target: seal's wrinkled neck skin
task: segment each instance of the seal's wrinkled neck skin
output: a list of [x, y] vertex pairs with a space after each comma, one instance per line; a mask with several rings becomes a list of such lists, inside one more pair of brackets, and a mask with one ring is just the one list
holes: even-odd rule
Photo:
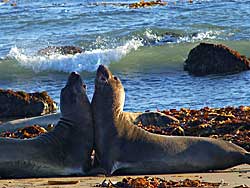
[[106, 137], [106, 135], [113, 136], [117, 134], [114, 128], [116, 120], [118, 120], [121, 113], [123, 113], [123, 109], [125, 97], [124, 89], [120, 81], [117, 77], [113, 76], [111, 72], [104, 66], [100, 65], [97, 71], [95, 82], [95, 91], [93, 96], [91, 105], [93, 114], [94, 126], [95, 137], [94, 142], [94, 148], [96, 152], [96, 159], [98, 156], [102, 156], [101, 162], [97, 158], [97, 163], [105, 163], [104, 155], [108, 158], [109, 156], [104, 154], [105, 152], [105, 145], [110, 145], [109, 141]]
[[86, 86], [83, 82], [79, 74], [75, 72], [72, 72], [69, 77], [66, 85], [61, 91], [60, 99], [61, 119], [51, 134], [57, 136], [55, 137], [60, 138], [60, 142], [61, 142], [65, 151], [65, 162], [70, 163], [77, 168], [83, 167], [83, 171], [89, 170], [91, 162], [91, 152], [93, 148], [93, 122], [91, 108], [89, 100], [86, 94]]
[[113, 115], [119, 115], [123, 110], [123, 108], [125, 100], [125, 92], [121, 82], [116, 76], [113, 76], [109, 69], [102, 65], [101, 64], [97, 70], [97, 73], [95, 81], [95, 87], [94, 98], [97, 100], [102, 100], [102, 104], [103, 102], [106, 104], [101, 107], [107, 113], [109, 113]]

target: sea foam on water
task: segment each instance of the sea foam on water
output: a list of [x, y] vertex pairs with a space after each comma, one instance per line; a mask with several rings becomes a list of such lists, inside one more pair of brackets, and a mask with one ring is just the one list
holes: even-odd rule
[[21, 66], [27, 68], [31, 68], [34, 72], [48, 71], [52, 71], [69, 72], [76, 71], [80, 72], [85, 71], [91, 72], [95, 71], [100, 64], [108, 65], [112, 62], [117, 62], [127, 54], [133, 50], [137, 50], [141, 46], [143, 45], [141, 41], [135, 39], [131, 39], [124, 44], [115, 48], [107, 49], [95, 49], [81, 53], [73, 55], [69, 55], [53, 54], [49, 56], [36, 54], [32, 54], [26, 53], [26, 49], [16, 47], [12, 47], [7, 57], [15, 60]]

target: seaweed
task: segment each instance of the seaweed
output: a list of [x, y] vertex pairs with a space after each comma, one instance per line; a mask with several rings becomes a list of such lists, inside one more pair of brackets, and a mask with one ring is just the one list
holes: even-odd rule
[[192, 180], [193, 179], [178, 180], [180, 181], [166, 180], [162, 178], [156, 177], [143, 176], [145, 177], [138, 177], [134, 178], [128, 177], [124, 178], [120, 181], [116, 183], [114, 183], [110, 180], [107, 181], [106, 179], [100, 184], [98, 184], [94, 187], [102, 187], [115, 188], [113, 187], [120, 188], [161, 188], [180, 187], [218, 187], [224, 185], [228, 185], [226, 184], [221, 182], [217, 183], [218, 182], [208, 182], [202, 181], [198, 179]]
[[186, 136], [190, 136], [209, 137], [213, 138], [226, 140], [234, 143], [244, 148], [248, 151], [250, 151], [250, 106], [240, 106], [238, 107], [212, 108], [207, 107], [197, 110], [182, 108], [179, 110], [173, 109], [167, 110], [163, 110], [162, 113], [173, 116], [179, 120], [179, 122], [174, 122], [167, 125], [163, 127], [152, 125], [143, 125], [139, 122], [138, 126], [143, 129], [149, 132], [164, 135]]

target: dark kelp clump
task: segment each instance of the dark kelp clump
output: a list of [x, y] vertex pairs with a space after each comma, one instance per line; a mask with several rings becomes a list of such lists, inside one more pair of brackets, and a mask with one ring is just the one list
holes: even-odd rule
[[246, 106], [242, 106], [238, 107], [213, 108], [205, 107], [199, 110], [187, 109], [183, 108], [179, 110], [174, 109], [161, 111], [161, 112], [179, 119], [179, 123], [175, 122], [168, 124], [163, 127], [152, 125], [143, 125], [139, 123], [138, 126], [149, 132], [163, 135], [192, 136], [196, 136], [217, 138], [229, 141], [234, 143], [244, 148], [248, 151], [250, 151], [250, 107]]
[[[179, 120], [179, 122], [173, 121], [171, 123], [164, 126], [148, 125], [142, 125], [140, 121], [137, 126], [147, 131], [152, 133], [164, 135], [185, 136], [190, 136], [209, 137], [217, 139], [222, 139], [227, 141], [232, 142], [244, 148], [248, 151], [250, 151], [250, 107], [246, 106], [241, 106], [239, 107], [211, 108], [205, 107], [199, 110], [195, 110], [183, 108], [179, 110], [173, 109], [165, 110], [161, 112], [171, 116], [172, 116]], [[1, 133], [0, 137], [1, 136], [5, 137], [20, 138], [24, 138], [25, 136], [21, 136], [26, 128], [23, 130], [19, 130], [14, 133], [7, 132]], [[32, 129], [39, 130], [44, 128], [38, 128], [37, 125], [33, 125], [36, 127], [27, 127], [27, 129]], [[48, 131], [54, 127], [48, 124]], [[34, 137], [37, 135], [32, 133]]]
[[200, 44], [191, 50], [186, 61], [185, 60], [184, 70], [189, 72], [191, 74], [197, 76], [202, 76], [210, 74], [229, 73], [234, 73], [243, 71], [248, 70], [250, 69], [250, 60], [245, 57], [238, 52], [222, 44], [221, 44], [200, 43]]
[[124, 178], [120, 181], [116, 183], [114, 183], [111, 181], [104, 180], [101, 184], [96, 185], [96, 187], [107, 187], [111, 188], [115, 187], [120, 188], [161, 188], [180, 187], [218, 187], [226, 184], [222, 183], [205, 182], [198, 179], [194, 180], [188, 179], [178, 181], [168, 180], [156, 177], [152, 177], [144, 176], [146, 177], [142, 177], [132, 178], [130, 177]]
[[6, 90], [0, 89], [0, 118], [7, 118], [9, 117], [14, 118], [19, 117], [17, 118], [36, 116], [42, 115], [54, 112], [57, 110], [57, 105], [45, 91], [43, 92], [28, 93], [21, 91]]
[[18, 130], [14, 132], [8, 132], [10, 131], [0, 133], [0, 137], [13, 138], [24, 139], [36, 137], [47, 132], [48, 132], [45, 128], [41, 127], [38, 125], [31, 125], [33, 126], [29, 126]]

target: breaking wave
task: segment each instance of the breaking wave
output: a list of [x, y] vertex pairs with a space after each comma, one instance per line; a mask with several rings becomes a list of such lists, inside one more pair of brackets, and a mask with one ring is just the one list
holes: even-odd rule
[[[97, 38], [97, 42], [85, 47], [86, 51], [83, 53], [72, 55], [53, 54], [48, 56], [39, 54], [35, 51], [32, 52], [32, 47], [19, 47], [15, 46], [11, 48], [6, 58], [12, 63], [14, 62], [21, 67], [37, 72], [51, 71], [66, 72], [76, 71], [81, 72], [85, 71], [90, 72], [95, 71], [99, 64], [103, 64], [108, 65], [112, 63], [122, 62], [122, 59], [128, 59], [127, 64], [139, 63], [143, 65], [144, 62], [158, 64], [171, 60], [171, 58], [178, 56], [177, 51], [179, 54], [178, 46], [184, 44], [193, 44], [199, 41], [216, 39], [219, 34], [219, 31], [212, 31], [188, 34], [176, 33], [171, 31], [165, 32], [161, 30], [155, 30], [147, 29], [136, 33], [132, 33], [124, 38], [119, 39]], [[174, 44], [177, 49], [172, 54], [160, 55], [164, 50], [169, 51], [174, 51], [167, 45]], [[178, 59], [181, 63], [184, 57], [183, 56]], [[147, 56], [150, 50], [151, 56]], [[142, 50], [136, 52], [139, 48]], [[157, 55], [158, 59], [154, 59]], [[133, 57], [132, 61], [129, 57]], [[135, 53], [131, 54], [133, 50]]]
[[83, 72], [81, 71], [86, 71], [90, 72], [95, 71], [99, 64], [103, 64], [108, 65], [112, 62], [118, 61], [131, 51], [136, 50], [142, 45], [141, 41], [133, 39], [123, 45], [117, 47], [113, 49], [95, 49], [90, 51], [86, 51], [83, 53], [72, 55], [67, 55], [53, 54], [49, 56], [36, 54], [27, 54], [24, 49], [16, 47], [11, 48], [10, 52], [7, 56], [8, 58], [16, 60], [17, 63], [23, 67], [32, 69], [34, 72], [51, 71], [69, 72], [74, 71]]

